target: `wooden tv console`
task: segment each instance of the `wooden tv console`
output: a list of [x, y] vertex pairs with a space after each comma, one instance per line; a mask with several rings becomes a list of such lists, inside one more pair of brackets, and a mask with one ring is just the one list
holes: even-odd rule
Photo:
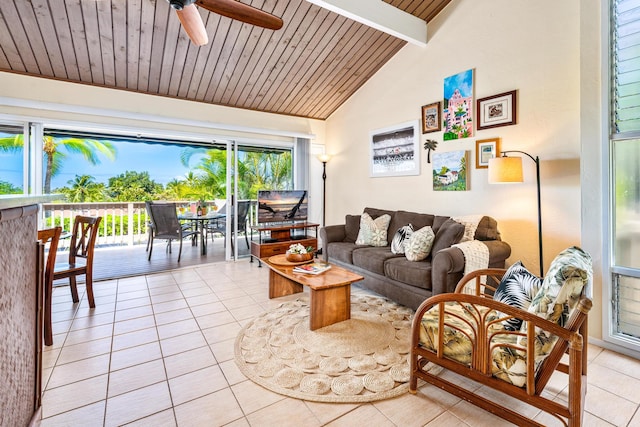
[[[260, 265], [260, 259], [275, 255], [284, 254], [291, 244], [299, 243], [306, 247], [311, 246], [317, 249], [317, 229], [320, 224], [305, 222], [290, 223], [265, 223], [251, 226], [252, 233], [251, 250], [251, 263], [254, 257], [258, 259]], [[291, 232], [295, 230], [302, 230], [304, 233], [298, 236]], [[258, 241], [253, 240], [253, 232], [258, 232]], [[310, 230], [313, 230], [313, 235], [309, 235]]]

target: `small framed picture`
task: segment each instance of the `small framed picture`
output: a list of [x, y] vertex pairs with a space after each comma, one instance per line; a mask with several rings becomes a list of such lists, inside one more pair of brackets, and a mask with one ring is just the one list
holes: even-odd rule
[[500, 152], [500, 138], [493, 138], [491, 139], [476, 140], [476, 169], [488, 168], [489, 160], [498, 156]]
[[441, 102], [437, 102], [422, 106], [421, 123], [422, 121], [422, 132], [423, 134], [442, 130], [441, 129]]
[[507, 92], [477, 100], [477, 116], [478, 130], [486, 129], [495, 127], [512, 125], [516, 124], [516, 90]]

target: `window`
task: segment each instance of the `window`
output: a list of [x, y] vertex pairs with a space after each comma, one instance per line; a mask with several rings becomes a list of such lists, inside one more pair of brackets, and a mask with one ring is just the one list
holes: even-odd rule
[[613, 306], [610, 331], [614, 338], [626, 342], [627, 346], [636, 347], [640, 346], [640, 0], [611, 0], [611, 95], [611, 129], [610, 154], [611, 176], [610, 185], [612, 221], [611, 228], [612, 243], [611, 290]]
[[25, 180], [24, 167], [25, 163], [24, 134], [24, 128], [20, 126], [8, 125], [4, 125], [0, 123], [0, 194], [21, 194], [25, 193]]

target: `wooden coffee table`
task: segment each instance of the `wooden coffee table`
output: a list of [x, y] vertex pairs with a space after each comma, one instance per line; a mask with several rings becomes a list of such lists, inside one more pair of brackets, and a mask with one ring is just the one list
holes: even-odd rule
[[329, 270], [317, 275], [293, 272], [293, 267], [298, 264], [287, 262], [284, 254], [261, 259], [270, 268], [269, 277], [269, 298], [275, 298], [302, 292], [305, 285], [310, 288], [310, 330], [315, 330], [350, 318], [351, 311], [350, 302], [350, 284], [362, 280], [364, 277], [332, 264]]

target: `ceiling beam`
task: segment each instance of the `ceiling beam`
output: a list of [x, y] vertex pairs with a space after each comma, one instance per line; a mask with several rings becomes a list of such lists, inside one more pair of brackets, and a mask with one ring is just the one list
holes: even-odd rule
[[425, 47], [427, 42], [427, 23], [423, 20], [399, 9], [381, 0], [306, 0], [309, 2], [363, 24], [379, 30], [418, 46]]

